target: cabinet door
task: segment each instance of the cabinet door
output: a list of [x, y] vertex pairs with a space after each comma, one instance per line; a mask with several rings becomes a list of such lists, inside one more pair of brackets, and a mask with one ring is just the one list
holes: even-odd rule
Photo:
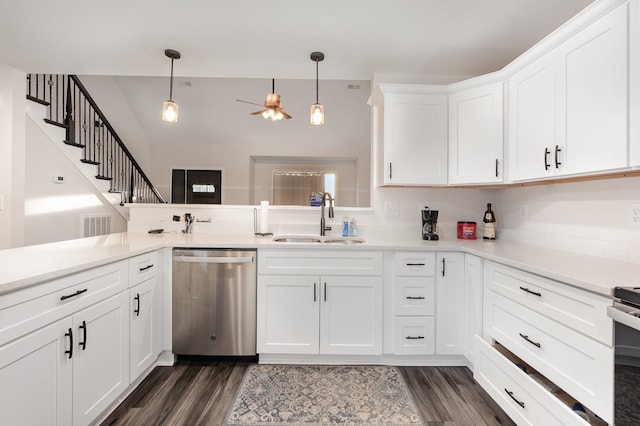
[[384, 183], [390, 185], [434, 185], [447, 183], [447, 99], [446, 95], [404, 94], [384, 95], [384, 147], [385, 169]]
[[122, 293], [90, 307], [73, 316], [74, 343], [73, 372], [73, 424], [88, 424], [112, 403], [129, 386], [129, 308], [128, 291]]
[[482, 258], [469, 254], [465, 254], [465, 262], [464, 283], [465, 281], [463, 310], [464, 320], [464, 354], [470, 363], [474, 364], [474, 343], [475, 335], [482, 336], [482, 321], [483, 267], [483, 263]]
[[555, 172], [552, 166], [552, 151], [556, 144], [556, 109], [557, 101], [555, 60], [553, 54], [548, 54], [514, 75], [510, 80], [508, 86], [508, 159], [509, 179], [513, 181], [532, 179], [550, 176]]
[[320, 352], [324, 354], [353, 354], [380, 355], [382, 351], [382, 277], [339, 277], [322, 277], [321, 307], [320, 318]]
[[615, 169], [627, 166], [628, 129], [628, 45], [628, 4], [624, 4], [603, 17], [564, 43], [559, 49], [560, 87], [560, 98], [563, 102], [559, 110], [560, 140], [565, 141], [559, 156], [561, 164], [557, 173], [562, 175]]
[[155, 306], [157, 278], [152, 278], [132, 288], [129, 290], [130, 340], [130, 381], [132, 382], [137, 378], [154, 363], [158, 355], [158, 342], [156, 342], [158, 333], [156, 329], [158, 321], [156, 317]]
[[461, 311], [464, 301], [464, 253], [454, 252], [443, 252], [437, 254], [437, 262], [439, 270], [436, 279], [436, 354], [454, 355], [463, 354], [464, 337], [463, 333], [464, 323], [464, 316]]
[[258, 279], [257, 300], [257, 353], [315, 354], [319, 352], [319, 318], [320, 280], [318, 276], [272, 275], [259, 275]]
[[[72, 425], [72, 364], [77, 348], [73, 348], [72, 360], [65, 352], [70, 349], [70, 338], [64, 334], [71, 330], [72, 323], [71, 318], [67, 318], [27, 335], [0, 348], [0, 423], [8, 425]], [[76, 341], [75, 332], [72, 340]]]
[[453, 94], [449, 98], [449, 183], [460, 184], [474, 184], [503, 182], [503, 83], [497, 83]]

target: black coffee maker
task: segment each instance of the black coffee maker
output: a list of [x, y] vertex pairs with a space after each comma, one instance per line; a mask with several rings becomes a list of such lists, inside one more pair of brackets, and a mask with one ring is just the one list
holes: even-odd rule
[[430, 240], [434, 241], [439, 239], [438, 235], [436, 232], [436, 227], [438, 215], [438, 210], [430, 210], [427, 206], [422, 211], [422, 240]]

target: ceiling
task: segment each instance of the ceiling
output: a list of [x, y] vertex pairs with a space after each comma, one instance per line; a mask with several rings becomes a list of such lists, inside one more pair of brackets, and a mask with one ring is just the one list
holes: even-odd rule
[[474, 76], [498, 70], [588, 5], [592, 0], [273, 0], [178, 0], [0, 0], [0, 62], [27, 72], [65, 73], [101, 75], [166, 76], [169, 71], [169, 59], [164, 56], [165, 47], [179, 50], [183, 57], [175, 63], [175, 76], [265, 78], [315, 78], [315, 68], [308, 55], [316, 49], [325, 53], [325, 60], [320, 67], [320, 79], [370, 80], [373, 75], [428, 76]]

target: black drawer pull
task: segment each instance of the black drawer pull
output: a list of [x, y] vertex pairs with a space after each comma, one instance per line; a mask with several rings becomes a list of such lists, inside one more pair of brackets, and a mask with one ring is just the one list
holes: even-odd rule
[[555, 147], [555, 154], [554, 161], [555, 159], [555, 164], [556, 170], [562, 164], [559, 160], [559, 154], [562, 150], [557, 144]]
[[134, 299], [137, 303], [136, 304], [136, 309], [135, 307], [134, 312], [138, 317], [140, 314], [140, 296], [138, 292], [134, 298]]
[[151, 264], [144, 267], [138, 269], [140, 270], [138, 271], [142, 272], [151, 268], [155, 265], [153, 264]]
[[425, 339], [425, 337], [423, 336], [406, 336], [406, 339], [409, 340], [414, 340]]
[[406, 263], [406, 266], [425, 266], [425, 263]]
[[536, 296], [541, 297], [541, 293], [537, 292], [535, 292], [527, 288], [520, 286], [519, 288], [523, 291]]
[[317, 300], [317, 293], [316, 289], [317, 283], [314, 282], [314, 292], [313, 301], [316, 302]]
[[548, 157], [550, 153], [550, 151], [545, 146], [544, 157], [544, 164], [545, 170], [548, 170], [550, 166], [549, 162], [548, 161]]
[[70, 298], [74, 297], [86, 292], [88, 290], [86, 289], [82, 289], [84, 290], [79, 290], [74, 293], [69, 295], [65, 295], [61, 296], [60, 300], [63, 301]]
[[525, 408], [525, 403], [521, 401], [520, 401], [514, 397], [513, 392], [509, 391], [506, 387], [505, 389], [504, 389], [505, 391], [510, 397], [514, 401], [522, 408]]
[[406, 296], [406, 299], [411, 300], [423, 300], [426, 298], [423, 296]]
[[445, 258], [442, 258], [442, 274], [443, 278], [445, 276], [446, 260]]
[[69, 350], [65, 350], [64, 354], [68, 354], [68, 359], [71, 359], [73, 354], [73, 335], [72, 330], [70, 327], [68, 330], [68, 333], [65, 333], [65, 337], [69, 337]]
[[499, 177], [499, 161], [496, 157], [495, 164], [495, 176], [496, 178]]
[[522, 338], [533, 345], [539, 348], [541, 348], [541, 344], [533, 341], [529, 339], [530, 338], [526, 335], [521, 334], [523, 333], [519, 333], [520, 337]]
[[328, 283], [324, 282], [324, 300], [326, 303], [327, 299], [327, 284]]
[[87, 322], [83, 321], [79, 328], [83, 330], [83, 341], [79, 342], [79, 344], [82, 348], [82, 350], [85, 350], [86, 349], [87, 331], [86, 323]]

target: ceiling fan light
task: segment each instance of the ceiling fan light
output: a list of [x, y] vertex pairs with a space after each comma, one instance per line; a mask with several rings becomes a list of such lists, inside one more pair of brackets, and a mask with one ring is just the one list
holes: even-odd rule
[[167, 100], [163, 104], [162, 120], [168, 122], [174, 123], [178, 121], [178, 105], [171, 100]]
[[284, 118], [284, 116], [281, 111], [275, 111], [273, 118], [272, 116], [272, 121], [278, 121]]
[[323, 125], [325, 116], [324, 111], [324, 107], [321, 103], [316, 103], [311, 106], [310, 111], [310, 123], [313, 125]]

